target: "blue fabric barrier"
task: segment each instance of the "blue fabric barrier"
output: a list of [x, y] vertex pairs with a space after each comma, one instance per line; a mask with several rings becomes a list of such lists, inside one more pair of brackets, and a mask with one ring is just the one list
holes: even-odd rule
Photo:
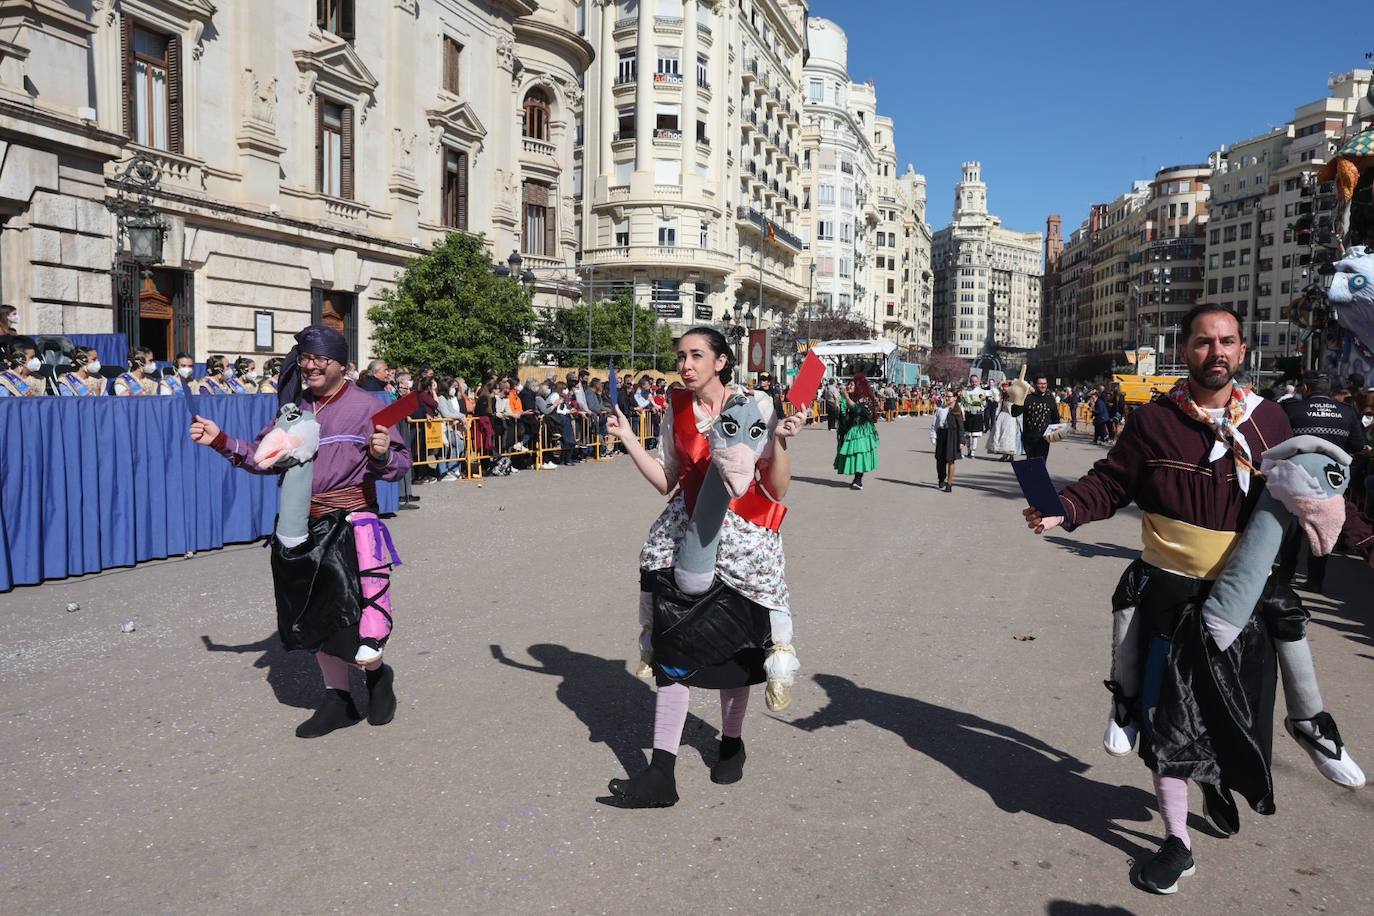
[[[216, 422], [231, 436], [251, 439], [274, 418], [277, 404], [274, 395], [135, 398], [0, 398], [0, 440], [7, 443], [5, 462], [0, 463], [0, 593], [24, 585], [256, 540], [273, 532], [277, 503], [277, 478], [237, 470], [214, 451], [191, 442], [187, 433], [192, 410]], [[395, 512], [400, 501], [398, 484], [378, 483], [379, 512]]]
[[118, 368], [122, 370], [127, 364], [129, 356], [129, 347], [126, 335], [122, 333], [104, 333], [100, 334], [64, 334], [74, 345], [95, 348], [103, 366]]

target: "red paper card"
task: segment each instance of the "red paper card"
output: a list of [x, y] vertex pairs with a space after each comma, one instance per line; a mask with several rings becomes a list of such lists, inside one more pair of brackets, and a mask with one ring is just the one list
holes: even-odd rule
[[790, 389], [787, 399], [799, 410], [807, 410], [815, 398], [823, 378], [825, 370], [824, 362], [812, 351], [808, 350], [807, 356]]
[[418, 392], [413, 392], [379, 411], [373, 415], [372, 420], [374, 425], [388, 428], [394, 426], [414, 413], [419, 406]]

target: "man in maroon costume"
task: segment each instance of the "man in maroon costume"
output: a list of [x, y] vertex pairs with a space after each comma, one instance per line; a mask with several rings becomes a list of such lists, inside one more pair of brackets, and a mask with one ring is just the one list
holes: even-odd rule
[[[342, 334], [323, 326], [308, 326], [296, 335], [297, 344], [284, 360], [278, 397], [281, 403], [294, 402], [313, 414], [320, 427], [319, 449], [314, 458], [308, 546], [286, 550], [274, 538], [272, 562], [281, 636], [287, 647], [313, 650], [327, 689], [325, 700], [313, 716], [297, 728], [298, 737], [315, 738], [361, 720], [349, 690], [348, 672], [361, 644], [362, 603], [383, 597], [369, 594], [361, 581], [356, 539], [382, 524], [376, 520], [376, 480], [397, 481], [412, 462], [407, 446], [396, 428], [375, 427], [371, 417], [383, 406], [377, 398], [344, 379], [349, 350]], [[258, 468], [252, 458], [263, 437], [277, 425], [270, 422], [252, 442], [228, 437], [214, 422], [196, 415], [189, 430], [192, 440], [215, 449], [235, 466], [253, 473], [281, 473], [282, 467]], [[389, 723], [396, 709], [393, 670], [378, 659], [365, 670], [369, 697], [368, 719], [373, 726]], [[370, 578], [385, 572], [383, 559], [383, 567], [365, 570]]]
[[[1261, 814], [1274, 811], [1269, 751], [1272, 728], [1274, 654], [1277, 647], [1290, 714], [1289, 725], [1314, 761], [1347, 757], [1333, 720], [1322, 708], [1305, 636], [1307, 613], [1290, 590], [1271, 582], [1246, 632], [1247, 642], [1224, 653], [1202, 644], [1195, 614], [1227, 560], [1259, 496], [1262, 480], [1257, 473], [1264, 451], [1292, 436], [1284, 409], [1232, 383], [1234, 373], [1246, 359], [1239, 316], [1228, 308], [1206, 304], [1192, 309], [1183, 322], [1187, 334], [1183, 355], [1190, 373], [1167, 397], [1134, 411], [1111, 452], [1081, 479], [1060, 492], [1066, 517], [1045, 517], [1032, 508], [1023, 513], [1037, 535], [1061, 525], [1066, 529], [1109, 517], [1134, 501], [1142, 513], [1142, 555], [1125, 573], [1114, 597], [1113, 719], [1104, 742], [1110, 754], [1128, 754], [1140, 728], [1140, 754], [1151, 768], [1167, 838], [1158, 854], [1140, 868], [1140, 883], [1159, 894], [1175, 892], [1178, 878], [1195, 873], [1187, 828], [1187, 779], [1202, 784], [1206, 814], [1224, 834], [1240, 827], [1230, 789], [1235, 787]], [[1253, 714], [1240, 723], [1190, 682], [1197, 659], [1210, 659], [1223, 693], [1230, 689]], [[1191, 716], [1189, 742], [1172, 725]]]

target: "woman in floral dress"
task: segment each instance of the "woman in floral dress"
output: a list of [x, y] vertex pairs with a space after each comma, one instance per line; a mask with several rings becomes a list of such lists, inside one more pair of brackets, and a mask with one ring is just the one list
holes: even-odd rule
[[[620, 409], [608, 422], [608, 432], [619, 439], [641, 473], [662, 495], [677, 492], [652, 526], [640, 555], [641, 585], [639, 613], [641, 656], [657, 684], [653, 755], [649, 767], [630, 779], [612, 779], [609, 789], [629, 807], [667, 807], [678, 801], [674, 769], [689, 702], [689, 686], [720, 690], [722, 713], [720, 753], [710, 772], [712, 781], [724, 785], [742, 779], [745, 756], [741, 734], [751, 686], [766, 680], [763, 648], [745, 649], [724, 662], [690, 672], [667, 670], [652, 660], [653, 605], [646, 574], [671, 567], [690, 520], [686, 488], [699, 488], [704, 471], [700, 450], [694, 460], [682, 451], [691, 437], [705, 435], [733, 396], [753, 397], [768, 428], [768, 440], [755, 466], [755, 480], [743, 498], [733, 501], [722, 522], [717, 551], [715, 574], [741, 595], [770, 612], [775, 642], [779, 639], [779, 614], [787, 629], [785, 642], [790, 642], [789, 594], [784, 576], [783, 544], [777, 529], [784, 511], [779, 502], [791, 484], [787, 441], [803, 427], [800, 415], [779, 420], [767, 395], [728, 384], [736, 362], [725, 337], [712, 328], [697, 327], [685, 333], [679, 341], [677, 368], [685, 386], [670, 398], [662, 420], [657, 457], [646, 452]], [[674, 419], [684, 406], [692, 410], [692, 425]]]

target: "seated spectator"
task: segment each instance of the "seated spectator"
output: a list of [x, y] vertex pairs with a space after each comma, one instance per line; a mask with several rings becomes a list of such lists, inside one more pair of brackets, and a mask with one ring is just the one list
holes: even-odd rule
[[140, 396], [157, 395], [160, 376], [151, 351], [145, 347], [136, 347], [131, 350], [128, 362], [129, 369], [115, 379], [113, 392], [115, 396]]
[[202, 378], [193, 383], [192, 393], [203, 395], [221, 395], [231, 393], [226, 377], [227, 366], [225, 355], [211, 355], [206, 362], [206, 375]]
[[44, 395], [44, 389], [39, 385], [43, 380], [35, 375], [42, 367], [34, 348], [20, 345], [11, 348], [4, 357], [3, 369], [0, 373], [0, 397], [34, 397]]
[[604, 458], [613, 453], [609, 446], [607, 431], [607, 421], [610, 415], [611, 407], [604, 394], [604, 383], [599, 379], [592, 379], [585, 397], [587, 402], [589, 423], [593, 424], [596, 436], [595, 450], [598, 457]]
[[501, 453], [506, 453], [518, 451], [522, 452], [528, 450], [517, 439], [518, 399], [512, 406], [510, 382], [502, 379], [493, 395], [494, 405], [494, 421]]
[[385, 360], [375, 359], [368, 362], [366, 374], [359, 378], [357, 385], [360, 389], [372, 392], [380, 396], [388, 402], [395, 400], [391, 369]]
[[241, 356], [234, 361], [232, 373], [226, 380], [230, 391], [235, 394], [244, 394], [257, 393], [258, 380], [255, 361], [250, 358]]
[[63, 374], [58, 381], [58, 394], [64, 396], [99, 396], [105, 394], [106, 380], [99, 375], [101, 367], [96, 349], [78, 346], [72, 352], [70, 358], [72, 371]]
[[497, 451], [499, 445], [495, 417], [495, 399], [488, 382], [483, 382], [478, 388], [474, 396], [475, 437], [483, 454], [490, 457]]
[[445, 456], [454, 459], [439, 464], [437, 469], [441, 480], [450, 481], [459, 479], [460, 460], [464, 455], [466, 435], [466, 419], [463, 400], [458, 394], [455, 380], [451, 377], [443, 377], [438, 382], [436, 391], [439, 416], [445, 420]]
[[159, 382], [158, 391], [159, 395], [182, 395], [191, 390], [191, 381], [194, 370], [194, 363], [192, 358], [187, 352], [177, 352], [174, 359], [174, 366], [167, 371], [163, 372]]
[[529, 449], [533, 451], [537, 448], [539, 432], [541, 413], [537, 408], [537, 390], [533, 379], [529, 379], [520, 387], [517, 395], [521, 410], [518, 419], [518, 424], [521, 442]]

